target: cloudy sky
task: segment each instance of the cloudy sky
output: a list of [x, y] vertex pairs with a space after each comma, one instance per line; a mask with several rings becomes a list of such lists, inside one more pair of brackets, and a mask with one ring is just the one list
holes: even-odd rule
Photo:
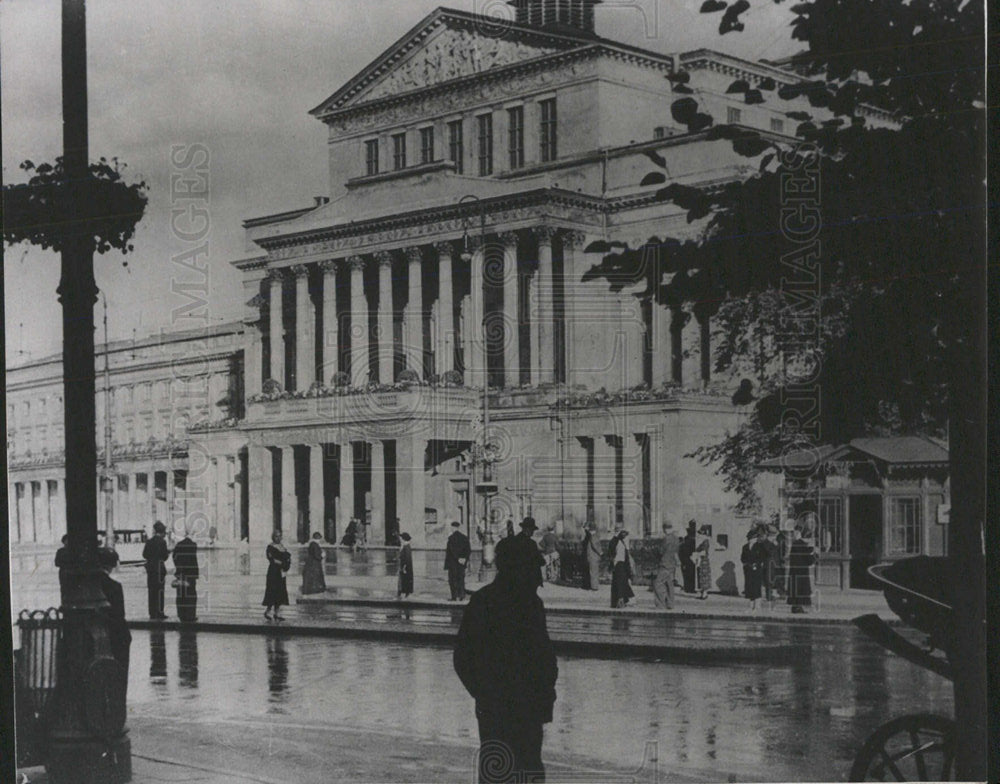
[[[118, 156], [133, 178], [147, 181], [151, 203], [138, 229], [133, 255], [109, 254], [95, 258], [97, 282], [108, 298], [111, 339], [197, 325], [176, 318], [187, 298], [173, 292], [177, 282], [191, 281], [193, 275], [170, 259], [192, 247], [171, 235], [169, 190], [172, 145], [205, 145], [210, 155], [209, 316], [216, 323], [242, 316], [243, 293], [238, 274], [229, 263], [245, 254], [240, 222], [245, 218], [308, 205], [314, 196], [327, 194], [324, 126], [306, 114], [438, 5], [495, 15], [507, 12], [503, 0], [163, 0], [87, 0], [90, 158]], [[61, 153], [60, 8], [58, 0], [4, 0], [0, 5], [0, 76], [4, 182], [22, 181], [21, 160], [50, 161]], [[719, 38], [716, 18], [699, 15], [700, 0], [606, 0], [597, 12], [599, 34], [665, 53], [706, 46], [747, 58], [778, 58], [795, 51], [789, 37], [787, 7], [766, 3], [745, 16], [748, 31]], [[4, 248], [6, 362], [9, 366], [59, 350], [61, 316], [56, 298], [59, 264], [57, 255], [20, 245]]]

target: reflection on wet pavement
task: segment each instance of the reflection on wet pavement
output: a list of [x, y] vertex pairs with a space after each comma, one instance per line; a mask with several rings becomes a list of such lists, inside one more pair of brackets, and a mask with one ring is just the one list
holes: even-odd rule
[[[837, 644], [820, 638], [811, 656], [791, 666], [702, 667], [646, 661], [613, 661], [560, 657], [554, 722], [546, 728], [546, 752], [583, 758], [618, 769], [638, 769], [649, 742], [655, 743], [660, 772], [679, 766], [734, 772], [743, 780], [842, 780], [863, 737], [889, 717], [916, 711], [951, 712], [951, 685], [936, 676], [888, 655], [847, 627], [841, 627]], [[152, 631], [135, 633], [129, 709], [148, 716], [174, 717], [183, 714], [209, 721], [284, 715], [295, 721], [455, 740], [476, 738], [472, 703], [454, 674], [449, 649], [360, 641]], [[177, 672], [176, 679], [163, 676], [168, 670]], [[165, 659], [177, 664], [167, 669]]]

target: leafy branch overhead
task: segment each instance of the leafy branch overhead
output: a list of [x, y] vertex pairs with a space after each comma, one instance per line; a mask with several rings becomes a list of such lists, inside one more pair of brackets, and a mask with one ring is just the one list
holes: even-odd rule
[[82, 236], [91, 238], [94, 252], [105, 253], [113, 249], [126, 253], [134, 249], [132, 242], [136, 226], [143, 215], [148, 201], [146, 182], [124, 183], [121, 170], [126, 168], [115, 159], [110, 162], [103, 158], [89, 166], [89, 176], [81, 181], [68, 181], [61, 156], [54, 164], [24, 161], [19, 168], [32, 174], [28, 182], [6, 185], [3, 189], [3, 230], [5, 243], [12, 244], [25, 241], [43, 248], [61, 252], [68, 242]]

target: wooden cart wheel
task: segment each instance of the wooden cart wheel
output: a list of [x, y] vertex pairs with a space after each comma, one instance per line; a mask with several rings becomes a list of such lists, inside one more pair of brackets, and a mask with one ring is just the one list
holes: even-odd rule
[[849, 780], [853, 782], [882, 781], [954, 781], [954, 722], [944, 717], [930, 714], [916, 714], [899, 717], [879, 727], [865, 742], [852, 765]]

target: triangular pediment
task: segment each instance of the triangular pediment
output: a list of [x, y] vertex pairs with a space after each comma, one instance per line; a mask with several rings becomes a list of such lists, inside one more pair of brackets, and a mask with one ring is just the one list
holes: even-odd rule
[[587, 37], [553, 33], [506, 23], [493, 23], [481, 16], [445, 9], [437, 9], [329, 98], [310, 112], [318, 117], [352, 106], [470, 76], [592, 43]]

